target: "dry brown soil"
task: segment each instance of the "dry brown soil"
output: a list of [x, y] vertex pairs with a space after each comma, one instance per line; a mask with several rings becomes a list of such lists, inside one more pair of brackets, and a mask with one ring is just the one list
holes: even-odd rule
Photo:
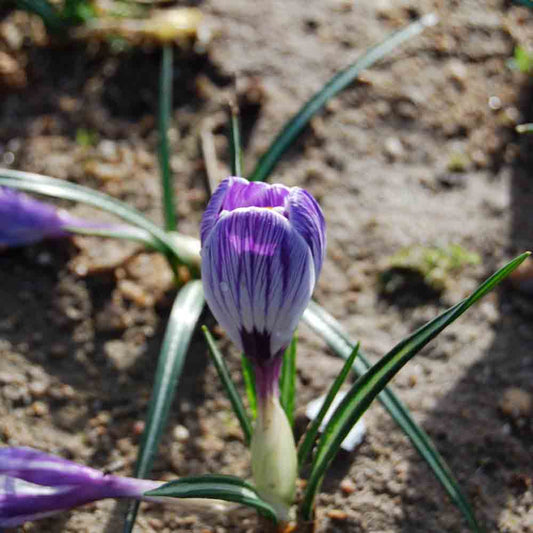
[[[501, 1], [379, 0], [278, 1], [208, 0], [199, 3], [213, 29], [213, 40], [204, 54], [184, 53], [176, 57], [172, 154], [180, 230], [194, 236], [207, 198], [205, 168], [199, 145], [200, 132], [211, 130], [219, 158], [218, 178], [225, 177], [228, 150], [221, 112], [237, 72], [246, 134], [248, 170], [283, 122], [335, 72], [392, 31], [425, 13], [436, 11], [441, 22], [364, 74], [365, 84], [354, 85], [329, 104], [279, 166], [273, 180], [308, 188], [322, 203], [328, 224], [329, 252], [315, 298], [340, 321], [374, 361], [415, 328], [461, 298], [505, 261], [533, 245], [533, 140], [515, 135], [512, 125], [532, 119], [531, 78], [507, 67], [516, 43], [533, 41], [533, 12]], [[165, 323], [173, 300], [172, 278], [163, 260], [132, 245], [78, 237], [72, 242], [52, 242], [0, 254], [0, 444], [33, 446], [120, 474], [131, 474]], [[439, 337], [400, 373], [392, 386], [430, 435], [458, 478], [488, 532], [533, 533], [533, 435], [531, 418], [533, 387], [533, 302], [527, 292], [506, 285], [487, 298]], [[161, 221], [155, 127], [159, 54], [154, 47], [113, 54], [107, 46], [72, 44], [7, 43], [4, 32], [21, 21], [4, 11], [1, 49], [15, 56], [26, 76], [25, 87], [3, 86], [0, 103], [0, 158], [6, 166], [45, 174], [92, 186], [122, 199]], [[356, 453], [340, 455], [325, 482], [318, 504], [319, 532], [435, 533], [468, 531], [458, 512], [391, 418], [377, 405], [366, 415], [367, 437]], [[164, 478], [214, 472], [249, 476], [249, 455], [199, 334], [195, 336], [153, 477]], [[454, 242], [481, 256], [481, 263], [449, 275], [442, 295], [429, 298], [409, 284], [388, 298], [380, 296], [378, 277], [390, 256], [408, 245], [443, 246]], [[254, 513], [247, 510], [220, 511], [194, 506], [144, 505], [135, 531], [243, 532], [260, 530]], [[301, 326], [298, 359], [298, 427], [302, 427], [305, 403], [325, 391], [341, 364], [319, 338]], [[122, 506], [107, 500], [27, 526], [25, 532], [119, 532]], [[237, 352], [223, 342], [235, 378], [241, 384]], [[88, 217], [96, 213], [84, 207], [67, 205], [74, 213]]]

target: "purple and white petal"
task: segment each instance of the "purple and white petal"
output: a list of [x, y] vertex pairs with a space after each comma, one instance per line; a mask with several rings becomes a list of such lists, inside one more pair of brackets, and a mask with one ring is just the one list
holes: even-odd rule
[[283, 185], [271, 185], [259, 182], [250, 182], [244, 178], [236, 177], [229, 177], [222, 181], [212, 196], [202, 219], [201, 228], [201, 239], [202, 245], [206, 240], [208, 235], [218, 220], [223, 211], [231, 211], [243, 207], [248, 207], [285, 208], [286, 200], [290, 193], [290, 189]]
[[202, 218], [200, 229], [201, 242], [203, 247], [203, 245], [212, 229], [218, 220], [225, 197], [235, 178], [229, 177], [222, 181], [214, 192], [210, 199]]
[[29, 448], [0, 448], [0, 527], [11, 527], [100, 499], [129, 497], [142, 500], [144, 492], [157, 488], [162, 483], [151, 481], [107, 475], [89, 467], [85, 466]]
[[88, 483], [93, 479], [99, 479], [104, 475], [95, 469], [28, 447], [9, 447], [0, 449], [0, 475], [18, 478], [33, 483], [49, 486], [71, 485]]
[[136, 228], [128, 225], [120, 224], [108, 224], [85, 220], [74, 217], [67, 212], [52, 205], [35, 199], [27, 195], [5, 187], [0, 187], [0, 248], [22, 246], [32, 244], [47, 238], [60, 238], [72, 235], [67, 229], [69, 227], [93, 230], [109, 230], [131, 235], [132, 239], [136, 237]]
[[51, 238], [67, 236], [68, 234], [64, 229], [65, 225], [80, 223], [64, 211], [60, 210], [53, 206], [30, 197], [24, 194], [5, 187], [0, 187], [0, 245], [9, 246], [17, 246], [31, 244], [46, 238]]
[[17, 527], [27, 521], [31, 521], [46, 517], [56, 513], [58, 508], [43, 510], [35, 506], [35, 500], [41, 497], [54, 496], [61, 499], [61, 489], [43, 486], [7, 476], [0, 475], [0, 527]]
[[326, 232], [324, 216], [321, 209], [315, 199], [306, 191], [297, 187], [292, 188], [287, 202], [288, 206], [288, 217], [290, 222], [294, 229], [300, 233], [311, 249], [315, 266], [315, 274], [318, 279], [321, 270], [325, 254], [326, 242]]
[[207, 300], [214, 315], [233, 341], [251, 357], [257, 360], [265, 360], [280, 354], [290, 342], [294, 330], [308, 302], [315, 283], [314, 268], [309, 247], [284, 216], [275, 210], [258, 207], [237, 208], [220, 217], [203, 248], [202, 275]]
[[222, 210], [232, 211], [238, 208], [245, 207], [264, 207], [269, 208], [280, 207], [284, 207], [286, 199], [289, 195], [290, 189], [284, 185], [278, 184], [272, 185], [260, 182], [250, 182], [246, 179], [233, 177], [230, 182], [230, 186], [224, 199], [222, 206]]

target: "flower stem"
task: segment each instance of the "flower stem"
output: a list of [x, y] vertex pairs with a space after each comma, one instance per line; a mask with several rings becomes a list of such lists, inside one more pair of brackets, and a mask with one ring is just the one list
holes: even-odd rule
[[294, 500], [297, 474], [297, 459], [296, 448], [293, 434], [285, 413], [276, 395], [270, 395], [266, 397], [259, 397], [257, 420], [251, 446], [253, 476], [257, 490], [261, 497], [275, 508], [280, 521], [288, 521], [291, 506]]

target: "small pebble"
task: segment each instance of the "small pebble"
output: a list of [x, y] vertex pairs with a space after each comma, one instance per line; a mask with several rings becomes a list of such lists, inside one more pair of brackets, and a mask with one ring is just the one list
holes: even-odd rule
[[106, 411], [101, 411], [103, 412], [98, 413], [95, 417], [89, 420], [89, 426], [94, 427], [102, 425], [108, 425], [111, 421], [111, 417], [110, 413]]
[[127, 437], [123, 437], [125, 438], [118, 439], [116, 442], [116, 446], [119, 451], [123, 454], [125, 455], [131, 452], [133, 448], [133, 446], [131, 440]]
[[497, 96], [491, 96], [490, 98], [489, 96], [488, 104], [490, 109], [496, 111], [500, 109], [501, 109], [502, 105], [501, 99]]
[[139, 420], [135, 422], [133, 426], [133, 432], [136, 436], [140, 436], [144, 432], [145, 426], [145, 425], [144, 421]]
[[9, 372], [0, 372], [0, 385], [16, 383], [24, 383], [25, 379], [22, 375]]
[[531, 394], [517, 387], [510, 387], [504, 391], [499, 403], [500, 410], [504, 415], [514, 419], [525, 418], [531, 416], [533, 405], [533, 398]]
[[175, 440], [179, 442], [185, 442], [189, 440], [190, 435], [189, 431], [185, 426], [181, 425], [176, 425], [173, 431], [173, 435]]
[[33, 397], [40, 397], [44, 396], [47, 392], [49, 387], [48, 383], [44, 381], [34, 381], [29, 384], [28, 388], [30, 392]]
[[327, 515], [330, 519], [338, 521], [342, 521], [346, 520], [348, 516], [346, 512], [338, 509], [333, 509], [329, 511], [328, 511]]
[[396, 137], [388, 137], [384, 142], [384, 149], [386, 154], [391, 160], [395, 160], [403, 156], [405, 151], [403, 146], [400, 140]]
[[53, 399], [58, 400], [72, 399], [75, 395], [74, 389], [70, 385], [62, 384], [58, 386], [51, 386], [48, 391], [48, 396]]
[[19, 89], [25, 87], [27, 83], [27, 77], [23, 65], [13, 57], [2, 51], [0, 51], [0, 86], [3, 85], [13, 89]]
[[31, 401], [28, 392], [27, 387], [18, 385], [8, 384], [10, 385], [5, 385], [2, 389], [2, 393], [5, 399], [15, 403], [22, 403], [27, 405]]
[[468, 79], [468, 69], [466, 65], [461, 61], [456, 59], [452, 59], [447, 66], [448, 73], [450, 77], [455, 81], [462, 84]]
[[111, 140], [103, 139], [105, 140], [100, 141], [96, 149], [103, 159], [109, 162], [119, 162], [119, 155], [117, 143]]
[[344, 494], [348, 495], [353, 493], [356, 491], [356, 487], [354, 483], [348, 478], [345, 478], [341, 481], [340, 486], [341, 490]]
[[148, 521], [150, 526], [157, 531], [160, 531], [164, 526], [164, 524], [162, 520], [158, 518], [150, 518]]
[[46, 403], [40, 401], [36, 401], [30, 406], [30, 410], [33, 415], [37, 417], [41, 417], [47, 414], [48, 414], [49, 410], [47, 404], [44, 404]]
[[136, 283], [128, 279], [124, 279], [119, 281], [118, 285], [118, 289], [121, 295], [125, 298], [133, 302], [137, 305], [141, 307], [147, 307], [152, 306], [154, 302], [152, 296], [143, 290], [143, 288]]

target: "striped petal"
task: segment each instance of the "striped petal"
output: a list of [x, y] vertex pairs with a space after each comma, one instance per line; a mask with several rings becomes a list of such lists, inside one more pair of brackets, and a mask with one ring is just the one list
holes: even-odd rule
[[226, 195], [221, 209], [230, 211], [242, 207], [284, 207], [286, 198], [290, 195], [290, 189], [284, 185], [276, 184], [272, 185], [260, 182], [248, 182], [248, 180], [241, 178], [230, 178], [230, 191]]
[[290, 341], [295, 328], [310, 298], [315, 282], [315, 276], [313, 260], [309, 247], [299, 233], [294, 230], [288, 220], [276, 210], [263, 207], [244, 207], [222, 213], [205, 242], [202, 253], [202, 274], [207, 301], [214, 315], [233, 341], [253, 360], [260, 363], [281, 354]]
[[63, 459], [29, 447], [11, 447], [0, 449], [0, 475], [17, 478], [40, 485], [55, 486], [87, 483], [93, 479], [99, 479], [104, 475], [92, 468]]
[[306, 191], [297, 187], [291, 189], [287, 202], [288, 217], [289, 221], [293, 227], [303, 238], [310, 247], [313, 257], [317, 279], [321, 270], [325, 254], [326, 241], [325, 222], [322, 211], [314, 198]]
[[232, 184], [232, 181], [240, 178], [234, 178], [230, 177], [222, 181], [211, 197], [202, 218], [200, 229], [201, 243], [203, 245], [214, 226], [218, 220], [226, 195]]
[[289, 195], [290, 189], [282, 185], [271, 185], [259, 182], [250, 182], [244, 178], [236, 177], [230, 177], [221, 182], [212, 196], [202, 219], [201, 228], [201, 240], [203, 244], [223, 211], [230, 211], [242, 207], [284, 207], [286, 199]]

